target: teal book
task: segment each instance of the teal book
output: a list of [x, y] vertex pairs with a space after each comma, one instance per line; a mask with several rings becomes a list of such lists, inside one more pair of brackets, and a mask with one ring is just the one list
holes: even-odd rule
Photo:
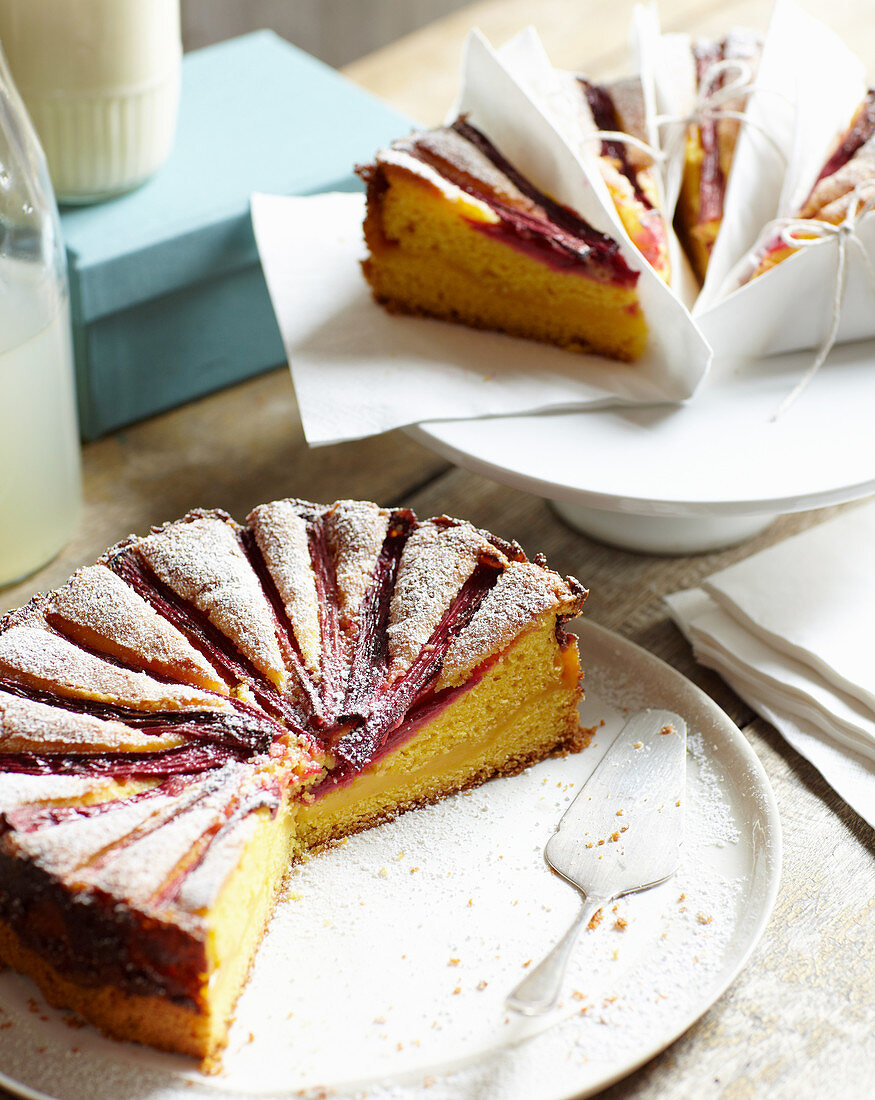
[[69, 265], [80, 419], [83, 438], [90, 439], [281, 364], [286, 360], [259, 263], [250, 221], [249, 202], [251, 193], [300, 194], [360, 188], [353, 166], [371, 160], [376, 149], [408, 131], [411, 122], [328, 67], [266, 30], [185, 55], [179, 122], [173, 154], [154, 177], [128, 195], [91, 206], [62, 208], [61, 218]]

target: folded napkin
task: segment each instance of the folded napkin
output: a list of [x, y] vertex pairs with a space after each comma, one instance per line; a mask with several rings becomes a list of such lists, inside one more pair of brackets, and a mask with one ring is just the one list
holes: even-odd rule
[[689, 640], [700, 663], [716, 670], [749, 705], [776, 727], [798, 752], [807, 758], [842, 797], [875, 828], [875, 671], [869, 638], [875, 615], [875, 571], [872, 567], [875, 538], [875, 502], [871, 502], [712, 575], [701, 587], [666, 597], [670, 614]]

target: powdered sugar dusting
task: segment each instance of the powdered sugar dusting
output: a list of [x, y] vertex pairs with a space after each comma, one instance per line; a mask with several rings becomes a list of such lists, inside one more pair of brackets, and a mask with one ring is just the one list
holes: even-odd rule
[[210, 621], [264, 674], [284, 687], [288, 676], [276, 636], [272, 612], [255, 574], [245, 556], [231, 527], [222, 519], [210, 516], [181, 521], [167, 526], [137, 543], [137, 549], [159, 578], [179, 595], [207, 615]]
[[355, 622], [363, 598], [370, 584], [381, 548], [386, 537], [391, 513], [369, 502], [343, 500], [335, 503], [325, 516], [324, 520], [327, 543], [335, 563], [339, 611], [348, 621]]
[[577, 599], [558, 575], [530, 562], [511, 562], [486, 597], [469, 624], [452, 643], [444, 661], [437, 689], [458, 684], [479, 664], [490, 655], [506, 648], [523, 629], [548, 610], [569, 613], [579, 609], [581, 600]]
[[166, 809], [172, 799], [155, 797], [138, 801], [111, 803], [104, 812], [82, 814], [74, 812], [56, 824], [50, 824], [29, 832], [10, 831], [3, 839], [4, 846], [33, 859], [48, 873], [61, 877], [73, 876], [72, 881], [76, 881], [75, 871], [101, 853], [122, 841], [135, 829], [156, 813]]
[[11, 626], [0, 634], [0, 667], [12, 678], [63, 695], [107, 701], [140, 710], [203, 709], [221, 709], [226, 706], [222, 698], [182, 686], [162, 683], [145, 674], [127, 670], [87, 652], [50, 630], [28, 625]]
[[254, 532], [256, 541], [281, 598], [299, 647], [304, 664], [310, 673], [318, 677], [320, 668], [321, 641], [316, 583], [310, 555], [306, 521], [298, 514], [293, 501], [281, 500], [256, 507], [248, 518]]
[[50, 804], [71, 801], [80, 801], [89, 797], [99, 796], [104, 790], [108, 794], [115, 785], [113, 781], [97, 776], [51, 775], [35, 775], [23, 773], [0, 772], [0, 807], [4, 812], [35, 804]]
[[87, 628], [90, 635], [110, 641], [116, 650], [130, 662], [155, 664], [161, 672], [187, 682], [195, 676], [198, 684], [216, 690], [222, 687], [221, 677], [201, 653], [194, 649], [184, 636], [106, 566], [99, 564], [78, 570], [63, 587], [46, 597], [46, 612], [60, 617], [67, 623]]
[[158, 735], [144, 733], [121, 722], [102, 719], [82, 713], [70, 711], [0, 691], [0, 752], [83, 752], [161, 750], [182, 744], [183, 738], [169, 733]]
[[256, 818], [250, 815], [237, 822], [217, 839], [210, 847], [203, 861], [184, 881], [177, 899], [179, 907], [197, 915], [214, 903], [227, 878], [236, 868], [256, 829]]
[[406, 543], [400, 560], [387, 631], [392, 675], [398, 677], [408, 670], [432, 634], [443, 614], [484, 556], [495, 559], [497, 552], [474, 527], [468, 524], [447, 527], [428, 521], [416, 529]]

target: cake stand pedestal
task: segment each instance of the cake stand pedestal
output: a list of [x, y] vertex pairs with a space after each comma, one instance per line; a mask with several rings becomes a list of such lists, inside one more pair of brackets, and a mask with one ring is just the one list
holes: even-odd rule
[[659, 555], [682, 555], [711, 552], [737, 545], [761, 533], [777, 518], [776, 514], [755, 515], [705, 516], [648, 515], [630, 512], [612, 511], [551, 499], [550, 504], [557, 515], [572, 528], [603, 543], [626, 550]]

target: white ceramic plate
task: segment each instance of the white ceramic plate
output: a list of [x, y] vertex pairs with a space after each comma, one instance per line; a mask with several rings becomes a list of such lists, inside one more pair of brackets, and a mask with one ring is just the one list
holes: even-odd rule
[[698, 392], [686, 405], [619, 408], [462, 421], [434, 421], [410, 429], [415, 438], [467, 469], [576, 508], [656, 519], [716, 520], [744, 522], [851, 500], [875, 492], [875, 461], [871, 417], [875, 402], [875, 341], [841, 345], [794, 404], [775, 422], [773, 413], [812, 360], [808, 352], [740, 364], [716, 364]]
[[[45, 1005], [30, 982], [9, 972], [0, 975], [0, 1083], [23, 1096], [49, 1096], [69, 1100], [287, 1095], [322, 1083], [343, 1097], [365, 1087], [370, 1100], [420, 1097], [425, 1079], [432, 1078], [429, 1097], [477, 1096], [478, 1100], [540, 1100], [592, 1094], [635, 1069], [681, 1034], [718, 998], [744, 965], [766, 924], [778, 886], [781, 842], [777, 810], [766, 776], [743, 736], [723, 712], [690, 682], [653, 656], [595, 625], [579, 624], [587, 681], [584, 723], [595, 728], [594, 743], [581, 755], [550, 761], [363, 834], [302, 866], [292, 879], [291, 894], [278, 908], [238, 1008], [221, 1075], [204, 1078], [185, 1059], [105, 1039]], [[559, 1013], [544, 1022], [511, 1017], [502, 1008], [503, 995], [564, 929], [577, 908], [576, 893], [545, 869], [541, 850], [565, 807], [604, 753], [629, 712], [648, 705], [677, 710], [689, 724], [686, 835], [681, 870], [668, 883], [622, 901], [579, 943]]]

